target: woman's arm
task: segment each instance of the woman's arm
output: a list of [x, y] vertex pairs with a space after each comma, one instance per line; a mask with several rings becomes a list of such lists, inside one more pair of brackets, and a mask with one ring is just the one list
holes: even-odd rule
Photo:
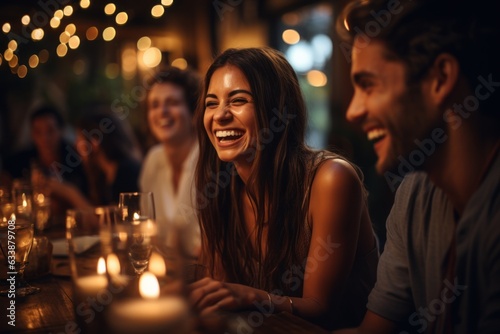
[[358, 246], [358, 239], [363, 211], [366, 210], [362, 185], [353, 167], [345, 161], [340, 159], [326, 160], [319, 168], [312, 184], [309, 208], [310, 221], [312, 225], [312, 236], [306, 265], [303, 292], [302, 298], [292, 298], [295, 314], [320, 323], [335, 321], [335, 316], [346, 281], [351, 272]]

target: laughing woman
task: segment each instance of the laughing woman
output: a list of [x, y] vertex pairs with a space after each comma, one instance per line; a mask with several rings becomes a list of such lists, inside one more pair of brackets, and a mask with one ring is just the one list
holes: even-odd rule
[[360, 170], [341, 156], [325, 151], [313, 151], [304, 144], [306, 110], [296, 75], [281, 53], [269, 48], [251, 48], [247, 49], [229, 49], [216, 58], [206, 74], [202, 99], [196, 117], [199, 132], [200, 156], [196, 172], [198, 211], [202, 232], [202, 249], [201, 260], [206, 277], [192, 284], [190, 298], [195, 308], [203, 315], [222, 310], [258, 309], [273, 312], [287, 311], [328, 328], [335, 328], [360, 322], [364, 313], [367, 296], [374, 283], [378, 256], [376, 243], [366, 205], [366, 197]]

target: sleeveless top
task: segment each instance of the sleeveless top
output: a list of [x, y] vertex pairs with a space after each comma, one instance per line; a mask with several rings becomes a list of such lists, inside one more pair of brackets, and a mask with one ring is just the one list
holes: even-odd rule
[[[337, 310], [338, 313], [330, 315], [334, 318], [334, 328], [340, 328], [351, 327], [359, 325], [365, 315], [368, 296], [375, 283], [379, 254], [377, 244], [373, 249], [366, 254], [356, 254], [352, 267], [351, 272], [346, 281]], [[297, 275], [297, 277], [302, 277], [300, 289], [294, 289], [294, 291], [287, 291], [291, 296], [302, 297], [304, 271], [310, 247], [312, 234], [312, 227], [309, 221], [306, 219], [303, 237], [300, 244], [296, 245], [299, 258], [304, 260], [301, 267], [302, 272]], [[346, 161], [354, 168], [358, 175], [362, 186], [362, 182], [363, 176], [359, 168], [340, 156], [329, 152], [323, 152], [313, 163], [313, 167], [308, 176], [308, 184], [303, 203], [303, 208], [307, 209], [309, 204], [311, 187], [318, 168], [324, 161], [332, 159], [340, 159]], [[319, 266], [321, 261], [317, 261]], [[367, 195], [365, 189], [365, 196]]]

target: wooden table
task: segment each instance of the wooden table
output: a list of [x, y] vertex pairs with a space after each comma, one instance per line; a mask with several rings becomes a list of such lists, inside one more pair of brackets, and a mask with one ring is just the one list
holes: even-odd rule
[[[10, 301], [7, 297], [0, 296], [0, 333], [80, 333], [75, 316], [73, 301], [72, 283], [69, 276], [55, 276], [50, 274], [46, 277], [36, 280], [30, 280], [31, 285], [42, 288], [40, 293], [15, 300], [15, 327], [8, 324], [11, 320], [6, 316]], [[231, 313], [219, 319], [224, 319], [225, 329], [215, 326], [206, 326], [210, 328], [218, 328], [213, 330], [201, 329], [194, 333], [201, 333], [248, 334], [252, 333], [259, 334], [280, 334], [309, 333], [320, 334], [328, 332], [298, 317], [285, 312], [274, 314], [263, 314], [256, 311], [248, 311], [239, 313]], [[53, 259], [53, 263], [60, 263], [62, 259]], [[106, 333], [105, 329], [100, 328], [97, 332]], [[57, 232], [58, 237], [62, 235]]]

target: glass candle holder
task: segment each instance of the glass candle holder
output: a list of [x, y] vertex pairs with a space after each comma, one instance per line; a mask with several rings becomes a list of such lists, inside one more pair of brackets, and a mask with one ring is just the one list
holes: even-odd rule
[[[190, 309], [188, 305], [183, 270], [183, 259], [177, 247], [167, 247], [163, 241], [158, 238], [157, 227], [153, 220], [149, 219], [136, 223], [121, 222], [114, 226], [112, 236], [112, 250], [107, 259], [107, 270], [110, 276], [110, 284], [123, 291], [118, 297], [113, 300], [106, 312], [107, 327], [111, 333], [189, 333], [192, 329], [192, 319]], [[137, 271], [138, 263], [142, 268]]]

